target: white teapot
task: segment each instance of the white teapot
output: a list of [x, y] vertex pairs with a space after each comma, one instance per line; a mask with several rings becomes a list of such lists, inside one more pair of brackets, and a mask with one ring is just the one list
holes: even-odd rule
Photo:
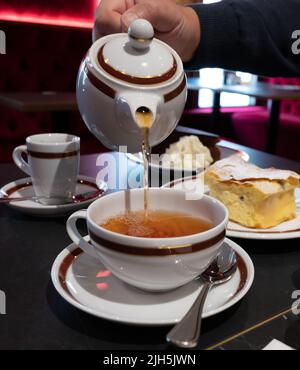
[[145, 107], [152, 113], [153, 123], [149, 132], [149, 143], [151, 147], [160, 143], [173, 131], [183, 112], [187, 94], [186, 79], [181, 59], [175, 51], [166, 44], [154, 38], [154, 31], [152, 26], [148, 21], [140, 19], [133, 22], [129, 28], [128, 34], [122, 33], [106, 36], [96, 41], [88, 52], [80, 67], [77, 82], [77, 99], [80, 112], [89, 130], [107, 147], [114, 150], [118, 150], [120, 146], [127, 146], [127, 150], [132, 153], [140, 151], [143, 140], [143, 133], [137, 123], [136, 112]]

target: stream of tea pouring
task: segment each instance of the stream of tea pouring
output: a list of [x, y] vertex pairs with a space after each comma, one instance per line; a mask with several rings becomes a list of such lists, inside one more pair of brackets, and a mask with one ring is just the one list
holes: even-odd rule
[[149, 170], [151, 151], [151, 147], [149, 141], [149, 133], [154, 121], [154, 116], [150, 109], [144, 106], [140, 106], [136, 111], [135, 115], [136, 121], [138, 125], [141, 129], [143, 133], [143, 138], [142, 151], [144, 166], [144, 175], [143, 179], [144, 193], [144, 207], [145, 217], [149, 216], [148, 215], [149, 209]]

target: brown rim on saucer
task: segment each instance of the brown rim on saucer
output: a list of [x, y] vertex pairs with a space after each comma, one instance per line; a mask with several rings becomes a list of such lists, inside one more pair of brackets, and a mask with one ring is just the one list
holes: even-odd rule
[[[84, 70], [85, 73], [88, 79], [93, 86], [107, 96], [113, 99], [116, 97], [117, 93], [115, 90], [99, 79], [91, 72], [87, 65], [85, 65]], [[180, 85], [170, 92], [163, 95], [164, 102], [166, 103], [172, 100], [178, 96], [183, 91], [186, 86], [186, 77], [184, 76], [180, 84]]]
[[248, 270], [245, 262], [241, 256], [236, 252], [237, 260], [237, 266], [239, 270], [240, 274], [240, 281], [239, 286], [233, 297], [234, 297], [243, 289], [247, 282], [248, 278]]
[[123, 244], [119, 243], [112, 242], [96, 235], [90, 229], [89, 231], [90, 239], [102, 247], [121, 253], [139, 256], [168, 256], [173, 255], [188, 254], [193, 253], [210, 248], [212, 246], [220, 241], [225, 238], [226, 230], [224, 230], [216, 236], [208, 240], [202, 242], [191, 244], [190, 243], [182, 245], [174, 246], [165, 246], [160, 248], [156, 248], [136, 247]]
[[[68, 253], [68, 254], [61, 263], [58, 270], [59, 274], [59, 281], [61, 286], [65, 292], [77, 302], [79, 303], [77, 299], [73, 296], [68, 287], [67, 282], [67, 273], [69, 269], [72, 265], [75, 260], [84, 252], [79, 248], [77, 248], [72, 251]], [[239, 293], [245, 286], [247, 282], [249, 273], [245, 262], [243, 258], [236, 251], [237, 257], [237, 266], [240, 273], [240, 280], [238, 288], [234, 294], [230, 299], [231, 300], [236, 297]]]
[[28, 150], [27, 149], [27, 153], [32, 157], [42, 159], [59, 159], [76, 156], [77, 155], [80, 153], [80, 150], [72, 151], [73, 152], [55, 153], [51, 153], [39, 152]]
[[123, 81], [135, 84], [148, 85], [156, 84], [164, 82], [168, 80], [174, 76], [177, 70], [177, 63], [175, 58], [173, 55], [173, 64], [171, 68], [166, 72], [162, 74], [157, 76], [143, 77], [132, 76], [124, 73], [114, 68], [110, 65], [108, 63], [105, 59], [103, 52], [103, 50], [106, 44], [104, 44], [100, 49], [98, 53], [98, 57], [97, 58], [100, 66], [109, 74]]
[[299, 232], [300, 230], [300, 228], [295, 229], [281, 230], [275, 230], [273, 231], [265, 229], [259, 229], [247, 230], [243, 230], [235, 229], [227, 227], [227, 230], [230, 231], [239, 233], [243, 233], [262, 234], [283, 234], [288, 233]]
[[[6, 194], [9, 196], [21, 189], [22, 189], [33, 186], [32, 182], [31, 181], [27, 181], [27, 182], [22, 183], [14, 185], [14, 186], [5, 190]], [[77, 179], [77, 184], [79, 184], [86, 185], [99, 190], [99, 193], [103, 192], [103, 189], [99, 189], [97, 185], [94, 183], [90, 181], [82, 179]]]
[[59, 281], [61, 285], [65, 292], [78, 302], [77, 300], [71, 293], [66, 282], [66, 277], [68, 270], [72, 264], [80, 254], [84, 253], [83, 252], [80, 248], [76, 248], [66, 256], [62, 262], [59, 267]]

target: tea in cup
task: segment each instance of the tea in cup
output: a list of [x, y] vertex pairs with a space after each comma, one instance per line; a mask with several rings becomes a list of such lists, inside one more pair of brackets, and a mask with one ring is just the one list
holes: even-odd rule
[[[176, 288], [188, 283], [204, 271], [216, 256], [224, 240], [228, 218], [228, 212], [225, 206], [217, 200], [206, 195], [197, 200], [187, 200], [185, 192], [177, 189], [157, 188], [149, 188], [149, 213], [146, 217], [154, 217], [150, 223], [143, 217], [144, 207], [144, 189], [136, 189], [109, 194], [97, 200], [89, 206], [87, 210], [81, 210], [71, 215], [67, 222], [67, 231], [74, 243], [84, 251], [94, 258], [99, 258], [106, 267], [119, 279], [138, 288], [150, 291], [164, 291]], [[79, 232], [76, 225], [77, 220], [82, 218], [86, 220], [90, 241], [89, 243]], [[129, 233], [123, 225], [129, 222], [133, 227]], [[172, 216], [176, 218], [171, 221], [166, 219]], [[150, 230], [154, 231], [151, 235], [147, 234]], [[172, 231], [168, 231], [168, 222]]]

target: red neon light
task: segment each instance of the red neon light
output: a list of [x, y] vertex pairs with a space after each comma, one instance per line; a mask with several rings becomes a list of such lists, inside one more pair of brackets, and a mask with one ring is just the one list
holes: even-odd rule
[[109, 270], [101, 270], [103, 271], [99, 271], [96, 276], [97, 278], [101, 278], [110, 276], [111, 275], [111, 271]]
[[[0, 11], [0, 20], [5, 21], [29, 23], [48, 25], [69, 27], [82, 28], [86, 28], [91, 29], [93, 26], [93, 17], [89, 18], [72, 17], [65, 15], [58, 15], [57, 17], [43, 14], [38, 14], [33, 12], [31, 13], [24, 13], [26, 12], [19, 13], [9, 10]], [[93, 10], [99, 5], [99, 0], [94, 0], [93, 5]]]
[[106, 283], [97, 283], [96, 286], [99, 290], [107, 290], [109, 285]]
[[30, 23], [47, 25], [60, 26], [80, 28], [87, 28], [89, 29], [93, 27], [93, 22], [90, 20], [78, 19], [62, 17], [56, 18], [48, 16], [41, 16], [33, 14], [34, 15], [23, 15], [25, 14], [20, 15], [11, 13], [0, 13], [0, 19], [3, 21], [19, 22], [26, 23]]

